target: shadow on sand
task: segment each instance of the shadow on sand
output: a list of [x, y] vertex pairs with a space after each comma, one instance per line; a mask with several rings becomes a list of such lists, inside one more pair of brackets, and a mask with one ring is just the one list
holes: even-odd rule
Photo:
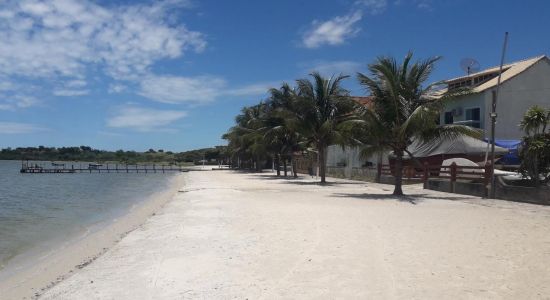
[[313, 185], [322, 186], [329, 186], [352, 185], [363, 185], [367, 182], [345, 182], [335, 181], [331, 182], [321, 183], [320, 180], [315, 181], [311, 181], [307, 180], [312, 176], [306, 175], [300, 176], [296, 178], [292, 176], [288, 176], [286, 177], [282, 176], [278, 177], [273, 174], [266, 174], [256, 173], [250, 175], [251, 179], [269, 180], [276, 181], [282, 181], [286, 183], [291, 184], [309, 186], [315, 186]]
[[444, 196], [444, 195], [439, 196], [427, 194], [414, 194], [399, 196], [394, 195], [390, 194], [368, 194], [364, 193], [360, 194], [348, 193], [336, 193], [332, 196], [337, 197], [354, 198], [368, 200], [388, 200], [405, 201], [415, 205], [427, 199], [444, 200], [449, 200], [453, 201], [471, 199], [471, 197], [466, 197], [458, 195], [457, 196], [453, 195]]

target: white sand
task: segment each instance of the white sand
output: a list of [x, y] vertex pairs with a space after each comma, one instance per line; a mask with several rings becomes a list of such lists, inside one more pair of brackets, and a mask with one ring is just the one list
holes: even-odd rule
[[217, 171], [213, 172], [192, 172], [188, 173], [184, 190], [142, 226], [129, 234], [99, 258], [46, 292], [42, 299], [281, 299], [335, 299], [519, 299], [550, 298], [550, 207], [489, 200], [423, 190], [417, 186], [405, 188], [417, 205], [390, 197], [392, 186], [346, 181], [323, 187], [311, 184], [306, 180], [274, 180], [271, 176]]

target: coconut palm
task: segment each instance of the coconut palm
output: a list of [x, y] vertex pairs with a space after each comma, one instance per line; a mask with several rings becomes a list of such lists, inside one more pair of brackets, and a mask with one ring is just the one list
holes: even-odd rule
[[403, 195], [402, 182], [403, 156], [407, 154], [412, 157], [407, 148], [415, 138], [425, 142], [431, 142], [441, 139], [454, 139], [461, 135], [480, 137], [480, 132], [473, 128], [461, 125], [448, 125], [438, 126], [436, 122], [443, 107], [441, 102], [466, 94], [468, 90], [441, 90], [444, 81], [425, 86], [425, 84], [433, 70], [435, 64], [440, 58], [436, 57], [411, 63], [412, 53], [408, 53], [401, 65], [392, 57], [380, 57], [373, 63], [368, 66], [369, 75], [358, 73], [358, 82], [369, 91], [373, 99], [372, 109], [364, 109], [360, 114], [366, 139], [372, 141], [369, 146], [365, 147], [364, 152], [391, 150], [395, 158], [395, 182], [394, 195]]
[[280, 147], [276, 161], [279, 162], [281, 157], [284, 163], [285, 177], [286, 175], [286, 159], [290, 158], [292, 167], [292, 171], [295, 178], [297, 177], [297, 169], [295, 153], [302, 150], [303, 138], [297, 130], [295, 123], [296, 109], [295, 101], [296, 97], [296, 91], [284, 82], [279, 89], [273, 88], [269, 90], [270, 96], [268, 103], [270, 110], [270, 121], [267, 122], [265, 137], [273, 143], [277, 143]]
[[519, 155], [521, 159], [521, 163], [519, 169], [525, 178], [530, 178], [531, 183], [536, 187], [540, 186], [541, 178], [541, 174], [543, 177], [543, 181], [546, 182], [549, 180], [550, 164], [550, 133], [547, 133], [547, 127], [550, 123], [550, 110], [538, 106], [534, 106], [528, 109], [520, 123], [520, 127], [526, 134], [522, 140], [522, 147], [520, 148]]
[[251, 165], [255, 165], [257, 171], [261, 170], [262, 162], [266, 155], [267, 151], [267, 146], [264, 139], [259, 130], [262, 126], [262, 119], [266, 107], [265, 103], [261, 103], [250, 107], [244, 107], [239, 115], [235, 118], [236, 124], [234, 127], [230, 128], [228, 132], [221, 137], [229, 141], [228, 145], [234, 157], [236, 156], [239, 161], [250, 161]]
[[321, 178], [321, 183], [326, 183], [326, 150], [329, 145], [334, 144], [343, 144], [344, 138], [339, 128], [339, 124], [349, 118], [356, 106], [354, 101], [349, 97], [349, 92], [341, 86], [342, 81], [350, 76], [341, 75], [336, 77], [326, 78], [322, 77], [319, 73], [315, 72], [310, 74], [313, 80], [305, 79], [301, 79], [297, 80], [297, 89], [293, 109], [294, 114], [293, 121], [295, 127], [307, 141], [309, 145], [313, 146], [318, 155], [319, 165], [319, 174]]
[[520, 123], [520, 128], [528, 135], [536, 135], [540, 133], [545, 133], [547, 127], [550, 123], [550, 110], [545, 109], [539, 106], [535, 105], [527, 110], [522, 119]]

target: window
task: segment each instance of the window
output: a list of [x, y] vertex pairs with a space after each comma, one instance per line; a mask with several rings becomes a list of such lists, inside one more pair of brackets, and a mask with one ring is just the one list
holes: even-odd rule
[[450, 90], [467, 87], [472, 85], [472, 80], [469, 78], [461, 81], [459, 81], [453, 82], [448, 84], [448, 89]]
[[470, 109], [466, 109], [466, 120], [467, 120], [469, 124], [468, 125], [475, 128], [481, 128], [481, 121], [480, 116], [481, 116], [480, 112], [480, 108], [468, 108]]
[[447, 124], [453, 124], [453, 112], [451, 111], [447, 112], [445, 112], [444, 119], [444, 123]]

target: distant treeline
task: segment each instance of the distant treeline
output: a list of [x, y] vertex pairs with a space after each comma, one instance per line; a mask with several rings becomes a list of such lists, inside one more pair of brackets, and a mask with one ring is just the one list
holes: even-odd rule
[[201, 163], [203, 159], [211, 163], [224, 162], [227, 155], [227, 151], [226, 146], [219, 146], [182, 152], [176, 152], [150, 149], [146, 152], [126, 151], [122, 150], [114, 151], [109, 151], [94, 149], [88, 146], [72, 147], [49, 147], [39, 146], [37, 147], [31, 147], [5, 148], [0, 151], [0, 160], [36, 160], [59, 161], [87, 161], [98, 162], [115, 161], [128, 164], [156, 162], [161, 163]]

